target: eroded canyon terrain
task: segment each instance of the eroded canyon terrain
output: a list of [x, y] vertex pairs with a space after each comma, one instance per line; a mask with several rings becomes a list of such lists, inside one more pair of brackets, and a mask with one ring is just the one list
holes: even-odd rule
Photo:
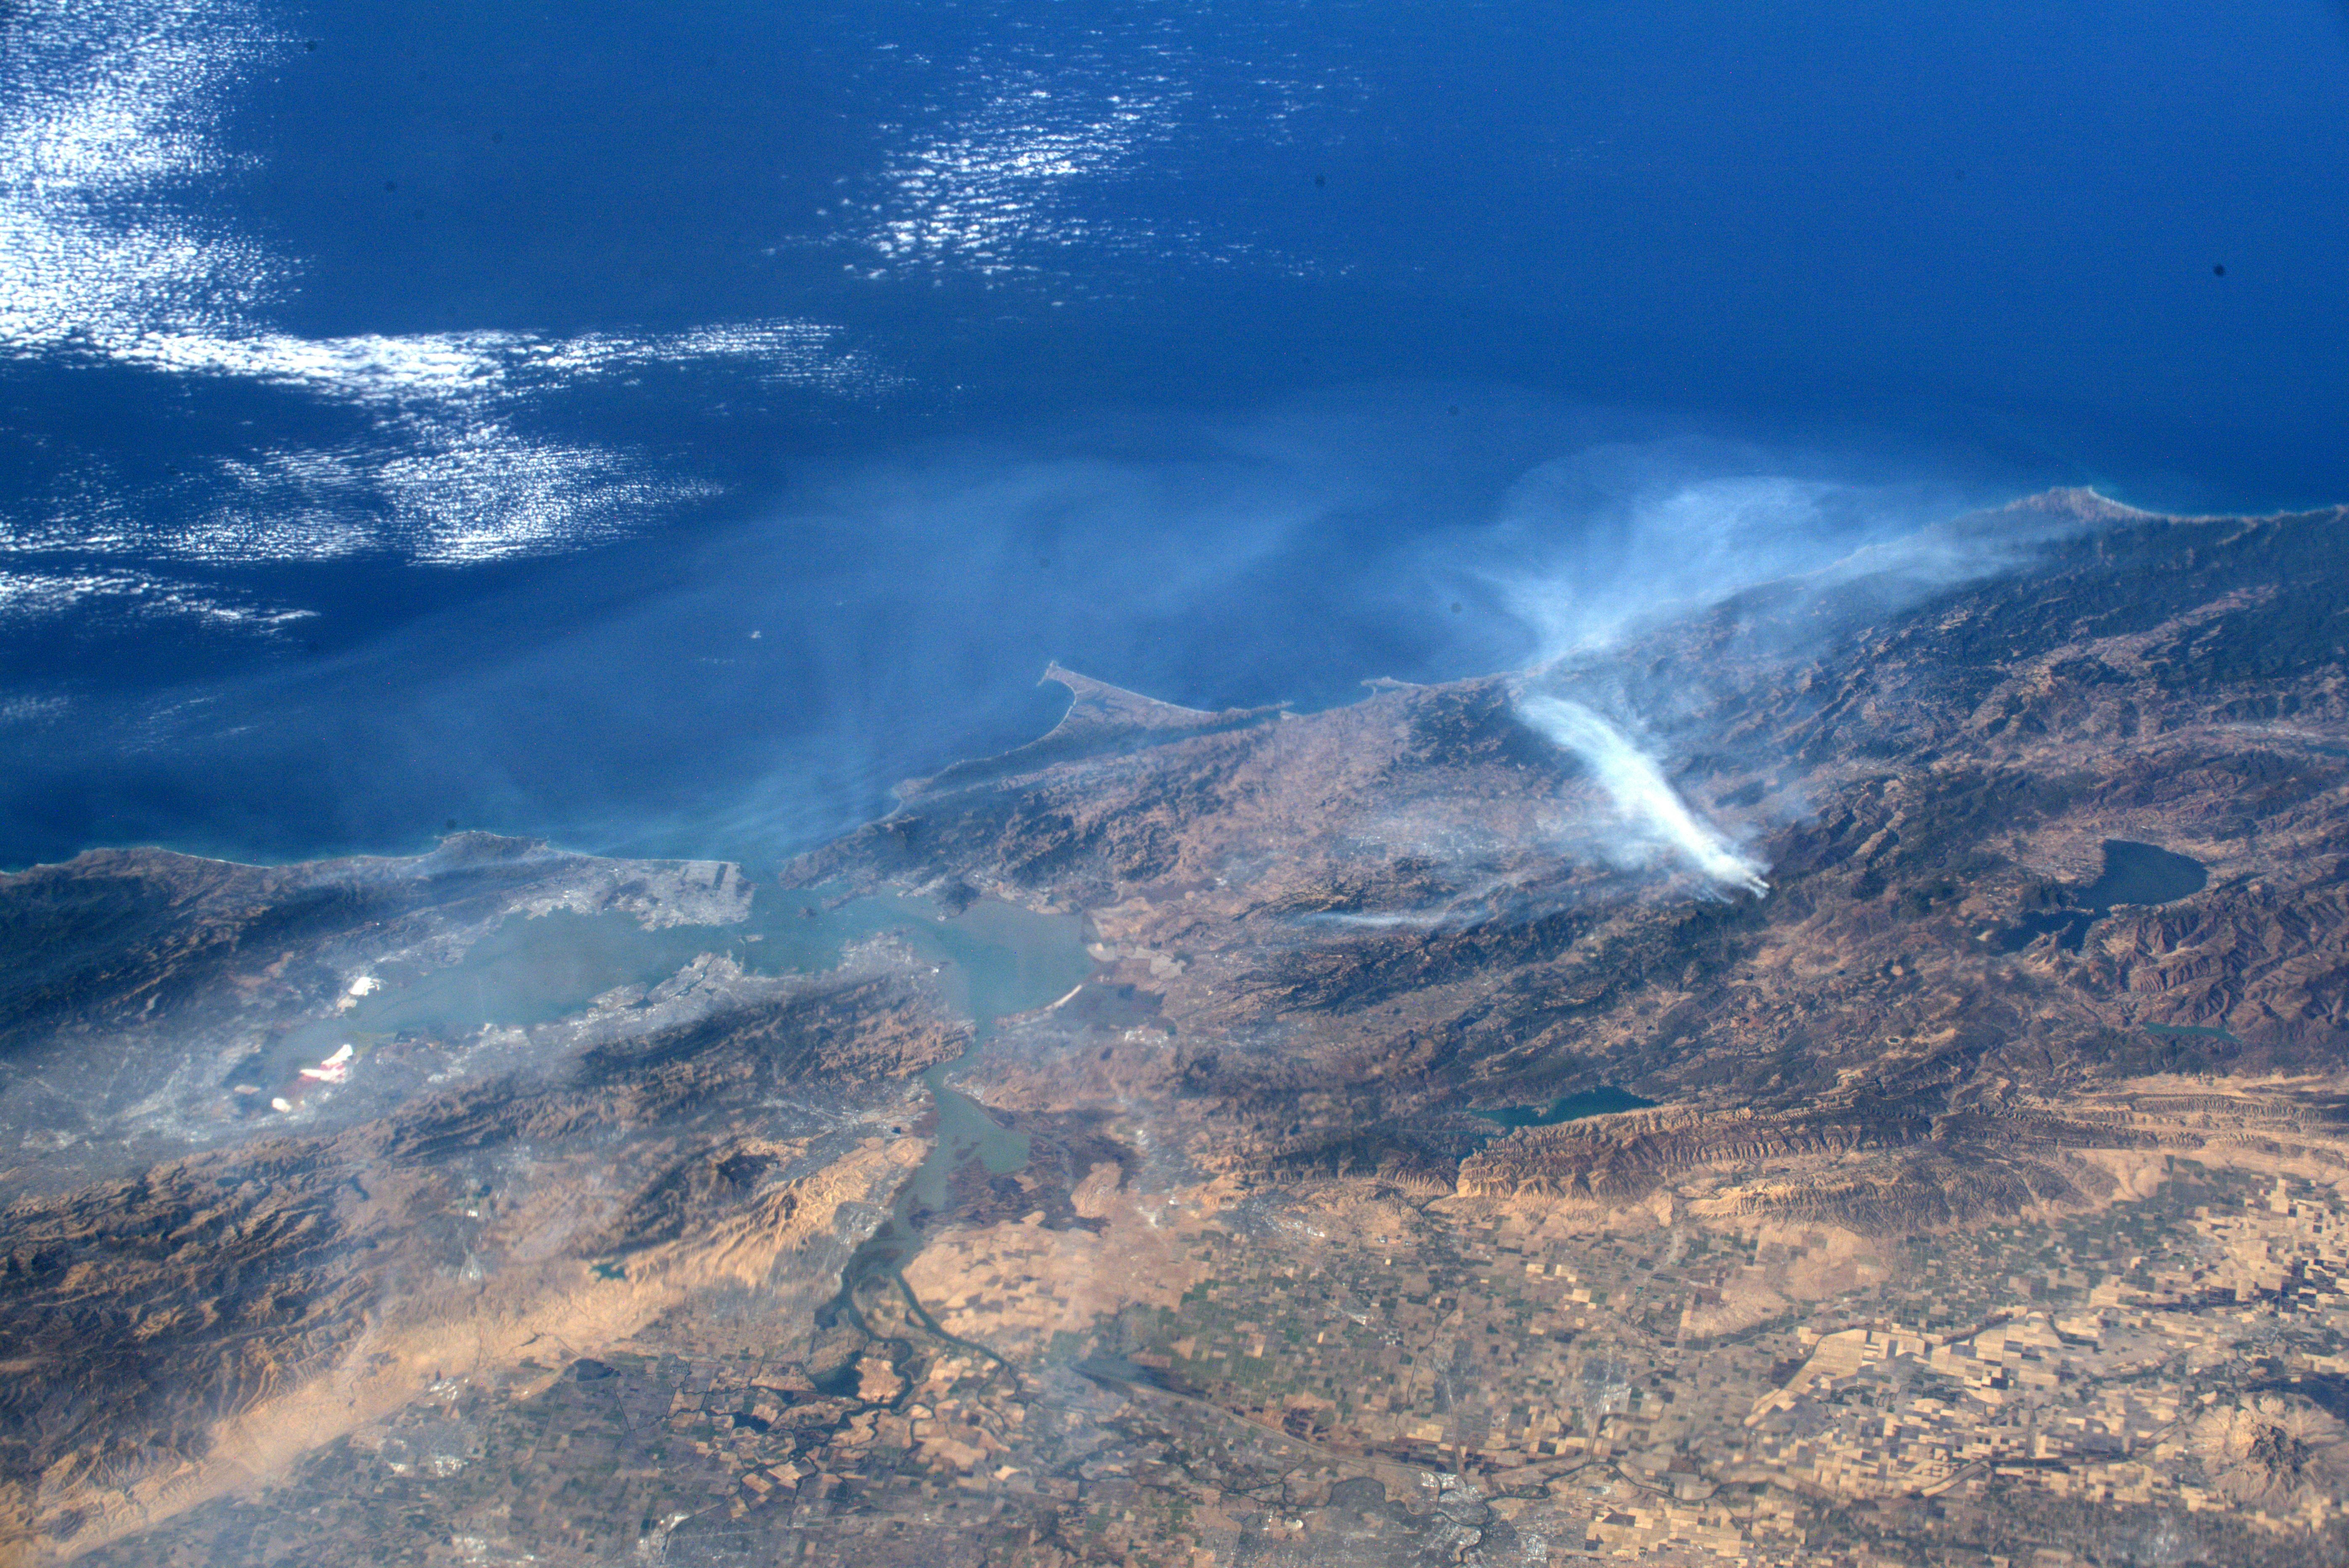
[[1196, 713], [1054, 669], [1074, 699], [1060, 727], [1024, 748], [905, 786], [896, 812], [761, 880], [727, 862], [612, 861], [470, 833], [423, 857], [258, 868], [122, 850], [0, 877], [0, 1533], [25, 1563], [2349, 1563], [2349, 514], [2166, 519], [2062, 491], [1951, 525], [1979, 564], [1927, 588], [1868, 569], [1760, 590], [1531, 672], [1425, 687], [1382, 681], [1345, 708]]

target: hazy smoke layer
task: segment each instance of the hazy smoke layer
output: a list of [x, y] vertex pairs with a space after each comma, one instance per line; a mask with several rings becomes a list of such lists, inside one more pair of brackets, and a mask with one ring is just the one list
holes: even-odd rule
[[1533, 693], [1520, 696], [1516, 710], [1532, 728], [1583, 761], [1609, 797], [1621, 823], [1633, 836], [1632, 848], [1658, 847], [1682, 859], [1713, 883], [1761, 894], [1768, 888], [1761, 874], [1766, 868], [1738, 851], [1720, 831], [1698, 818], [1674, 790], [1656, 763], [1617, 727], [1579, 702]]
[[1492, 562], [1485, 573], [1495, 601], [1530, 635], [1533, 665], [1602, 652], [1661, 624], [1701, 613], [1768, 584], [1777, 591], [1781, 638], [1817, 634], [1814, 616], [1789, 613], [1833, 598], [1889, 611], [1958, 583], [2015, 565], [2028, 541], [1961, 522], [1989, 496], [1955, 483], [1886, 482], [1821, 471], [1822, 458], [1695, 440], [1599, 443], [1537, 466], [1519, 480], [1482, 545]]
[[[1755, 480], [1755, 471], [1830, 472], [1831, 457], [1625, 439], [1628, 424], [1495, 390], [1402, 385], [1229, 415], [1055, 416], [1034, 429], [793, 465], [772, 502], [748, 515], [624, 542], [413, 610], [343, 599], [297, 631], [317, 652], [192, 668], [177, 642], [92, 678], [47, 654], [57, 680], [0, 691], [0, 729], [29, 760], [0, 779], [0, 863], [67, 857], [93, 841], [158, 841], [245, 860], [422, 849], [450, 820], [609, 852], [778, 861], [889, 810], [895, 782], [1034, 738], [1058, 717], [1058, 690], [1036, 686], [1047, 661], [1189, 707], [1336, 706], [1358, 699], [1366, 676], [1432, 684], [1570, 658], [1528, 688], [1638, 717], [1633, 747], [1674, 757], [1724, 749], [1695, 668], [1645, 685], [1608, 647], [1766, 581], [1777, 585], [1753, 606], [1744, 655], [1782, 654], [1819, 635], [1858, 598], [1891, 605], [2013, 552], [1934, 522], [1926, 504], [1872, 481], [1898, 463], [1852, 459], [1860, 479]], [[114, 627], [159, 597], [113, 563], [43, 565], [15, 607], [0, 577], [0, 638], [65, 600], [105, 597]], [[1599, 830], [1657, 867], [1676, 869], [1687, 841], [1594, 801]], [[258, 471], [255, 486], [314, 493], [319, 512], [357, 513], [347, 487], [306, 465], [291, 477]], [[207, 596], [204, 625], [270, 613], [263, 597]], [[379, 583], [358, 527], [351, 582]], [[535, 365], [540, 340], [496, 348]], [[1771, 825], [1801, 805], [1773, 796]], [[1494, 868], [1462, 864], [1464, 889]], [[471, 538], [452, 513], [443, 542]]]

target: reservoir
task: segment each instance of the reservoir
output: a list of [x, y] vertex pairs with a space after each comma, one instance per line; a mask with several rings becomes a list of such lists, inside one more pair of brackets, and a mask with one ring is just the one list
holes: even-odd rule
[[1503, 1130], [1555, 1125], [1588, 1117], [1649, 1108], [1658, 1103], [1613, 1086], [1604, 1085], [1556, 1099], [1545, 1106], [1517, 1106], [1475, 1110], [1472, 1114], [1498, 1124]]
[[2162, 904], [2189, 896], [2208, 885], [2208, 868], [2193, 859], [2143, 842], [2110, 839], [2103, 843], [2103, 869], [2095, 882], [2068, 894], [2075, 902], [2068, 907], [2022, 914], [2016, 924], [1997, 934], [1996, 944], [2002, 952], [2017, 952], [2047, 933], [2058, 933], [2058, 946], [2066, 951], [2080, 952], [2089, 925], [2119, 904]]

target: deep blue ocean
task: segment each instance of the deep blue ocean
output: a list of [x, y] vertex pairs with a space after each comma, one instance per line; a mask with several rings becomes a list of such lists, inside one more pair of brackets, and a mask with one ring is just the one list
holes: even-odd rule
[[1953, 5], [895, 0], [845, 5], [276, 5], [248, 0], [17, 0], [0, 25], [0, 866], [145, 841], [253, 860], [422, 849], [450, 824], [543, 836], [582, 849], [776, 859], [886, 809], [893, 782], [1038, 733], [1058, 712], [1047, 660], [1189, 705], [1347, 702], [1371, 676], [1443, 678], [1522, 665], [1588, 606], [1699, 599], [1968, 509], [2069, 483], [2157, 510], [2263, 511], [2349, 501], [2349, 10], [2319, 0]]

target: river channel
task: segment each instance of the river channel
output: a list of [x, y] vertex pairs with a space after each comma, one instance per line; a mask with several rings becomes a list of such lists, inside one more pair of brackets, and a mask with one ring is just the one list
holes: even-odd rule
[[844, 1316], [862, 1322], [858, 1294], [875, 1280], [894, 1281], [914, 1315], [937, 1336], [1000, 1361], [993, 1352], [947, 1333], [916, 1297], [902, 1271], [926, 1241], [925, 1217], [948, 1207], [953, 1175], [975, 1159], [991, 1177], [1013, 1173], [1026, 1167], [1030, 1150], [1027, 1135], [1000, 1127], [978, 1101], [947, 1086], [947, 1080], [983, 1045], [999, 1019], [1046, 1006], [1084, 982], [1095, 965], [1084, 948], [1081, 915], [1046, 916], [999, 903], [980, 903], [955, 916], [929, 919], [917, 942], [935, 943], [950, 962], [941, 969], [949, 981], [948, 1001], [973, 1020], [971, 1041], [962, 1056], [926, 1070], [922, 1080], [933, 1098], [936, 1121], [933, 1148], [901, 1189], [884, 1223], [856, 1249], [843, 1267], [840, 1291], [818, 1315], [819, 1326], [828, 1327]]
[[459, 963], [440, 968], [384, 965], [335, 1016], [303, 1024], [240, 1063], [232, 1074], [250, 1115], [270, 1103], [287, 1110], [315, 1078], [301, 1068], [324, 1068], [335, 1082], [378, 1045], [406, 1036], [453, 1041], [492, 1026], [528, 1026], [569, 1016], [615, 989], [657, 985], [705, 953], [729, 953], [747, 970], [765, 974], [815, 973], [835, 966], [850, 944], [885, 932], [897, 935], [938, 969], [948, 1008], [972, 1021], [965, 1054], [922, 1075], [936, 1112], [936, 1143], [901, 1191], [885, 1222], [853, 1254], [825, 1319], [854, 1314], [857, 1291], [878, 1277], [895, 1280], [923, 1323], [949, 1339], [904, 1284], [902, 1268], [923, 1243], [923, 1217], [947, 1206], [953, 1174], [976, 1159], [991, 1176], [1018, 1172], [1029, 1161], [1029, 1137], [999, 1126], [976, 1100], [948, 1087], [947, 1080], [988, 1037], [999, 1019], [1046, 1006], [1083, 983], [1095, 966], [1085, 948], [1082, 915], [1043, 915], [997, 901], [980, 901], [951, 914], [929, 901], [900, 895], [828, 898], [823, 892], [761, 887], [745, 921], [730, 925], [682, 925], [648, 930], [625, 913], [512, 915], [475, 943]]

